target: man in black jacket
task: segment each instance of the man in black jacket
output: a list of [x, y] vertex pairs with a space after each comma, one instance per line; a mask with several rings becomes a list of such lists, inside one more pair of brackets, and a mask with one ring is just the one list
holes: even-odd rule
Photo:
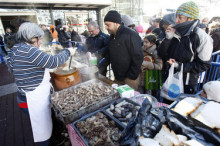
[[87, 38], [86, 43], [88, 50], [88, 52], [95, 53], [100, 56], [104, 57], [104, 55], [107, 49], [108, 39], [109, 41], [109, 35], [108, 35], [104, 33], [100, 30], [98, 24], [94, 21], [92, 21], [88, 23], [88, 30], [90, 34], [91, 35]]
[[[93, 53], [95, 53], [98, 62], [105, 56], [107, 48], [109, 37], [110, 36], [106, 34], [101, 31], [98, 24], [94, 21], [92, 21], [88, 23], [88, 30], [90, 34], [90, 35], [86, 40], [87, 49], [86, 51]], [[107, 66], [106, 68], [101, 71], [102, 70], [99, 70], [101, 74], [103, 74], [105, 76], [107, 72]]]
[[78, 33], [75, 31], [73, 26], [70, 26], [71, 37], [71, 41], [80, 42], [82, 42], [80, 37]]
[[55, 21], [56, 29], [56, 30], [58, 33], [58, 40], [64, 48], [72, 47], [69, 45], [72, 43], [68, 42], [71, 40], [71, 35], [68, 31], [68, 28], [65, 24], [64, 26], [61, 19], [59, 19]]
[[211, 60], [211, 54], [213, 49], [212, 38], [206, 34], [203, 30], [198, 27], [199, 22], [198, 18], [199, 14], [199, 9], [197, 5], [193, 2], [186, 2], [179, 7], [176, 12], [176, 24], [174, 27], [171, 25], [167, 27], [166, 32], [166, 37], [158, 48], [158, 55], [163, 59], [164, 63], [162, 73], [162, 79], [164, 83], [167, 78], [170, 66], [174, 64], [176, 71], [180, 71], [181, 65], [183, 63], [183, 77], [184, 93], [192, 94], [196, 92], [196, 86], [198, 82], [199, 74], [201, 72], [203, 72], [210, 68]]
[[133, 30], [128, 28], [129, 27], [125, 27], [123, 23], [121, 23], [121, 15], [116, 11], [113, 10], [108, 12], [104, 19], [105, 24], [105, 28], [106, 28], [110, 35], [108, 46], [108, 52], [105, 58], [101, 63], [100, 65], [107, 66], [110, 62], [115, 78], [116, 82], [120, 84], [127, 84], [136, 90], [137, 90], [139, 82], [139, 75], [141, 71], [141, 67], [143, 60], [143, 56], [141, 48], [141, 39], [137, 33]]

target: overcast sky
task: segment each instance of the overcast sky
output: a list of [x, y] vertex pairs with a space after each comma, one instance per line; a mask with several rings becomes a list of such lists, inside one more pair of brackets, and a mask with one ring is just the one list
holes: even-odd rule
[[[154, 15], [158, 13], [159, 9], [176, 9], [183, 3], [188, 1], [190, 0], [144, 0], [144, 6], [143, 11], [145, 15], [153, 16]], [[209, 17], [218, 16], [220, 15], [219, 11], [220, 5], [220, 0], [192, 0], [200, 6], [200, 13], [201, 17]]]

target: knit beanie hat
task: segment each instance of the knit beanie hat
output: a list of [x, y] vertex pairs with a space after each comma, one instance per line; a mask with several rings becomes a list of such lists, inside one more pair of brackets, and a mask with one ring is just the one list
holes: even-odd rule
[[124, 24], [124, 26], [128, 26], [127, 27], [131, 25], [134, 25], [134, 23], [131, 17], [127, 15], [122, 15], [121, 18], [121, 20]]
[[199, 7], [194, 2], [190, 1], [185, 3], [184, 3], [178, 7], [177, 12], [176, 10], [176, 14], [183, 15], [187, 17], [193, 18], [194, 19], [198, 19], [199, 17]]
[[109, 11], [106, 15], [104, 19], [104, 22], [109, 21], [109, 22], [113, 22], [121, 24], [121, 16], [117, 11], [113, 10]]
[[220, 87], [220, 81], [211, 81], [207, 83], [203, 86], [203, 88], [205, 91], [207, 95], [207, 98], [210, 100], [214, 100], [218, 102], [220, 102], [220, 89], [219, 91]]

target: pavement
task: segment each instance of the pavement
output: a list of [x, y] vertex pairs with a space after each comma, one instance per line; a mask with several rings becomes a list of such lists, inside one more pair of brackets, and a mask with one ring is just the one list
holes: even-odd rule
[[13, 93], [17, 91], [17, 87], [15, 83], [15, 81], [13, 75], [9, 72], [7, 67], [5, 63], [0, 63], [0, 97], [5, 95]]

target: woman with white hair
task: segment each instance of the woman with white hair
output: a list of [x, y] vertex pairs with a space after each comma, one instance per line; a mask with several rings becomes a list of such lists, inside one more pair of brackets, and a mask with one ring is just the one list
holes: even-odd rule
[[22, 111], [29, 115], [33, 132], [34, 142], [40, 145], [45, 146], [49, 144], [49, 139], [51, 136], [52, 131], [52, 127], [51, 110], [49, 105], [50, 91], [51, 87], [49, 69], [55, 68], [65, 63], [70, 55], [74, 55], [74, 49], [70, 48], [65, 50], [59, 54], [54, 56], [48, 54], [38, 49], [42, 42], [42, 38], [44, 34], [43, 30], [35, 23], [25, 22], [19, 28], [17, 35], [17, 43], [13, 46], [9, 52], [8, 57], [8, 65], [15, 78], [15, 80], [18, 89], [17, 94], [17, 98], [18, 104]]

